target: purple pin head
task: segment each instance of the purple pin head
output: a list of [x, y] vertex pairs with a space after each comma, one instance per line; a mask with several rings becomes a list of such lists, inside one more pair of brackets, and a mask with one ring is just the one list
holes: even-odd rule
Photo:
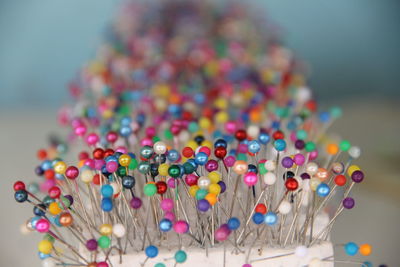
[[302, 140], [297, 140], [296, 139], [295, 144], [296, 149], [300, 150], [304, 149], [305, 145], [305, 142]]
[[221, 189], [221, 193], [224, 193], [226, 190], [226, 185], [223, 181], [219, 181], [218, 184], [220, 185]]
[[227, 224], [222, 224], [221, 227], [216, 230], [215, 235], [215, 239], [218, 241], [225, 241], [229, 236], [231, 232]]
[[293, 162], [292, 158], [288, 157], [284, 157], [282, 160], [282, 166], [285, 168], [291, 168], [293, 166]]
[[236, 160], [233, 156], [229, 156], [225, 158], [224, 161], [225, 165], [228, 167], [232, 167]]
[[302, 173], [300, 176], [303, 180], [308, 179], [310, 179], [311, 178], [309, 174], [307, 173]]
[[364, 177], [364, 175], [362, 171], [358, 170], [354, 171], [351, 175], [351, 179], [356, 183], [359, 183], [363, 181]]
[[209, 172], [210, 172], [214, 171], [218, 169], [218, 162], [215, 160], [209, 160], [205, 165], [206, 170]]
[[354, 199], [350, 197], [345, 197], [347, 198], [344, 198], [342, 203], [343, 203], [344, 208], [348, 209], [352, 209], [353, 208], [355, 204], [355, 200]]
[[93, 251], [97, 250], [98, 244], [96, 240], [95, 239], [91, 239], [86, 242], [86, 246], [89, 251]]
[[138, 209], [142, 206], [142, 202], [140, 198], [134, 197], [133, 197], [130, 202], [132, 208], [134, 209]]
[[205, 199], [202, 199], [198, 201], [197, 206], [198, 210], [202, 212], [205, 212], [209, 210], [210, 206], [209, 202]]

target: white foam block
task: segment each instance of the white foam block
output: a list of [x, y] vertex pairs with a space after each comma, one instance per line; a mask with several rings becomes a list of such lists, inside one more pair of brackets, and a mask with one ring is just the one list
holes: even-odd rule
[[[284, 267], [307, 266], [310, 261], [314, 258], [324, 259], [325, 258], [333, 257], [333, 247], [331, 243], [326, 241], [309, 248], [307, 256], [303, 257], [299, 257], [293, 254], [287, 256], [286, 254], [294, 253], [294, 248], [287, 249], [273, 248], [265, 248], [259, 252], [257, 246], [253, 248], [246, 262], [247, 250], [243, 253], [236, 254], [232, 253], [233, 249], [232, 246], [226, 249], [225, 257], [224, 258], [224, 247], [213, 248], [208, 250], [208, 256], [204, 249], [196, 248], [191, 248], [187, 250], [187, 261], [176, 266], [180, 266], [201, 267], [210, 266], [242, 267], [245, 263], [250, 263], [252, 267]], [[162, 262], [168, 266], [174, 266], [175, 262], [173, 258], [176, 250], [160, 250], [158, 256], [153, 259], [148, 259], [144, 265], [142, 265], [146, 258], [143, 252], [136, 254], [123, 255], [121, 259], [118, 255], [111, 256], [110, 259], [114, 267], [122, 267], [145, 266], [152, 267], [157, 263]], [[333, 266], [333, 262], [323, 261], [321, 267], [329, 267]], [[224, 259], [225, 258], [225, 266]]]

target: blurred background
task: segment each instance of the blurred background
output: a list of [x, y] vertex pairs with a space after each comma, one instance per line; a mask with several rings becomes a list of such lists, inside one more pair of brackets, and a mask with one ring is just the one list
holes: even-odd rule
[[[253, 4], [263, 8], [264, 12], [281, 28], [287, 46], [310, 65], [311, 70], [310, 85], [324, 106], [339, 105], [344, 109], [344, 116], [333, 127], [335, 131], [362, 148], [364, 154], [358, 161], [367, 174], [365, 182], [355, 189], [357, 207], [340, 217], [334, 228], [333, 241], [338, 244], [353, 241], [357, 243], [371, 243], [375, 249], [370, 258], [374, 265], [400, 266], [400, 255], [398, 246], [400, 214], [400, 144], [399, 140], [400, 124], [400, 30], [400, 1], [392, 0], [379, 1], [373, 0], [340, 0], [332, 1], [310, 0], [306, 1], [252, 0]], [[0, 244], [0, 266], [41, 266], [35, 251], [38, 235], [22, 236], [19, 229], [31, 208], [18, 206], [14, 201], [11, 193], [12, 183], [17, 179], [33, 179], [33, 168], [36, 164], [35, 154], [37, 149], [45, 144], [47, 134], [52, 131], [59, 131], [55, 118], [57, 108], [68, 100], [66, 85], [86, 61], [94, 56], [96, 49], [102, 41], [102, 35], [118, 7], [119, 0], [70, 0], [12, 1], [0, 0], [0, 139], [2, 174], [1, 194], [2, 200], [0, 205], [2, 217], [0, 224], [3, 234]], [[339, 249], [336, 259], [349, 259]], [[367, 260], [361, 257], [355, 257], [351, 260]]]

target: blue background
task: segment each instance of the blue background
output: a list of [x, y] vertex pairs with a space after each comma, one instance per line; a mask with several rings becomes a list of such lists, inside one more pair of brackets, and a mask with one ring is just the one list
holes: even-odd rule
[[[310, 65], [312, 70], [310, 83], [322, 101], [336, 97], [358, 99], [378, 94], [388, 98], [398, 97], [400, 93], [398, 86], [400, 82], [400, 58], [399, 54], [400, 40], [400, 1], [356, 0], [337, 0], [333, 1], [315, 0], [300, 1], [264, 0], [253, 0], [258, 6], [266, 7], [265, 11], [282, 30], [284, 38], [288, 46]], [[116, 11], [119, 0], [1, 0], [0, 7], [0, 108], [20, 107], [35, 108], [57, 107], [66, 101], [67, 95], [66, 85], [74, 76], [79, 68], [89, 59], [95, 55], [96, 48], [101, 42], [103, 33]]]

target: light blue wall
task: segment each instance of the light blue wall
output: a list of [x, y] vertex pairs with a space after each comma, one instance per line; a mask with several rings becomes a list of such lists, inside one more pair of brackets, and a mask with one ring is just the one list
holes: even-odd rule
[[[382, 94], [388, 96], [399, 96], [400, 72], [400, 1], [392, 0], [305, 0], [301, 1], [289, 0], [253, 0], [256, 4], [268, 8], [268, 14], [284, 31], [286, 43], [313, 67], [311, 85], [324, 100], [337, 96], [359, 96], [363, 94]], [[96, 48], [101, 42], [102, 33], [115, 12], [118, 0], [0, 0], [0, 108], [19, 107], [59, 106], [67, 96], [65, 86], [83, 63], [93, 56]]]
[[342, 97], [353, 96], [355, 100], [364, 95], [379, 94], [387, 97], [400, 96], [400, 1], [396, 0], [335, 0], [271, 1], [255, 0], [254, 2], [269, 6], [269, 13], [280, 25], [285, 30], [287, 44], [311, 65], [313, 72], [311, 78], [311, 84], [323, 100], [328, 100], [334, 97]]
[[90, 58], [94, 56], [95, 50], [101, 42], [104, 30], [116, 9], [115, 0], [0, 0], [0, 106], [7, 106], [59, 106], [68, 97], [66, 85], [76, 73], [79, 68]]

